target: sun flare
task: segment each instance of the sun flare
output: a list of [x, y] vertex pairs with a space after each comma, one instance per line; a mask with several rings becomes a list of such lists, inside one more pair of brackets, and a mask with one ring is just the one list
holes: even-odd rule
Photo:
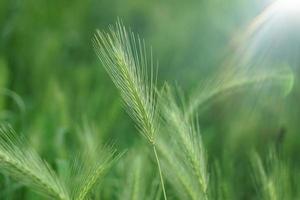
[[292, 14], [299, 14], [299, 18], [300, 16], [300, 1], [298, 0], [278, 0], [273, 4], [273, 8], [275, 12], [279, 12], [280, 13], [289, 15]]

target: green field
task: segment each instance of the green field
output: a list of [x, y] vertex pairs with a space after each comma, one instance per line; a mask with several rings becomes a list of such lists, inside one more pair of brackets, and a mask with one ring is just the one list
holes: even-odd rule
[[296, 0], [265, 0], [261, 1], [241, 0], [185, 0], [146, 1], [130, 0], [60, 0], [42, 1], [0, 0], [0, 200], [33, 200], [46, 199], [69, 200], [227, 200], [300, 200], [300, 137], [299, 132], [300, 106], [300, 85], [298, 81], [300, 73], [300, 3]]

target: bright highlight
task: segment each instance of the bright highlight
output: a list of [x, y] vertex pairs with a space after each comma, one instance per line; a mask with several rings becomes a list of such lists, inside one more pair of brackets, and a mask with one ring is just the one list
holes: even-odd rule
[[274, 12], [279, 12], [283, 14], [299, 14], [300, 17], [300, 0], [279, 0], [275, 2], [272, 7]]

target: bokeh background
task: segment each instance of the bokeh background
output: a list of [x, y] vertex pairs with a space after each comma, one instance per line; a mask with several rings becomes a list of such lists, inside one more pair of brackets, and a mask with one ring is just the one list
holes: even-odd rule
[[[248, 154], [253, 148], [260, 152], [267, 151], [268, 144], [279, 145], [294, 169], [299, 168], [299, 138], [300, 97], [298, 80], [300, 51], [299, 34], [299, 21], [280, 16], [270, 23], [262, 25], [257, 32], [259, 40], [254, 35], [251, 40], [244, 41], [244, 45], [254, 47], [250, 49], [241, 50], [236, 42], [253, 21], [273, 1], [243, 0], [185, 0], [144, 1], [140, 0], [75, 0], [71, 1], [61, 0], [26, 0], [0, 0], [0, 120], [11, 123], [18, 133], [25, 135], [41, 156], [54, 165], [69, 157], [72, 150], [78, 148], [78, 136], [88, 126], [103, 143], [113, 140], [119, 150], [130, 149], [140, 145], [141, 140], [132, 122], [122, 107], [122, 103], [117, 91], [95, 55], [91, 41], [96, 29], [105, 30], [119, 18], [135, 32], [145, 39], [147, 44], [152, 46], [155, 59], [159, 60], [158, 83], [159, 87], [166, 81], [181, 88], [187, 96], [195, 92], [203, 80], [220, 71], [224, 73], [237, 62], [228, 62], [231, 58], [242, 59], [239, 54], [254, 54], [247, 62], [247, 67], [272, 69], [282, 65], [290, 67], [294, 77], [291, 89], [283, 94], [275, 90], [242, 90], [213, 102], [199, 114], [200, 125], [209, 160], [213, 164], [218, 162], [232, 184], [232, 191], [243, 183], [244, 189], [234, 191], [236, 199], [252, 199], [254, 191], [248, 171]], [[0, 199], [38, 199], [40, 197], [3, 175], [0, 179]], [[240, 60], [237, 67], [243, 67]], [[298, 175], [300, 170], [295, 170]]]

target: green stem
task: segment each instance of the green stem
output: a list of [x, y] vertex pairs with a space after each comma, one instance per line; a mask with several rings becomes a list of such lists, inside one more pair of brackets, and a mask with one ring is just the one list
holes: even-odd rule
[[167, 197], [165, 189], [164, 182], [161, 169], [160, 163], [156, 149], [155, 145], [153, 143], [152, 147], [153, 145], [153, 149], [155, 156], [158, 168], [160, 179], [161, 184], [164, 197], [165, 200], [167, 200]]

